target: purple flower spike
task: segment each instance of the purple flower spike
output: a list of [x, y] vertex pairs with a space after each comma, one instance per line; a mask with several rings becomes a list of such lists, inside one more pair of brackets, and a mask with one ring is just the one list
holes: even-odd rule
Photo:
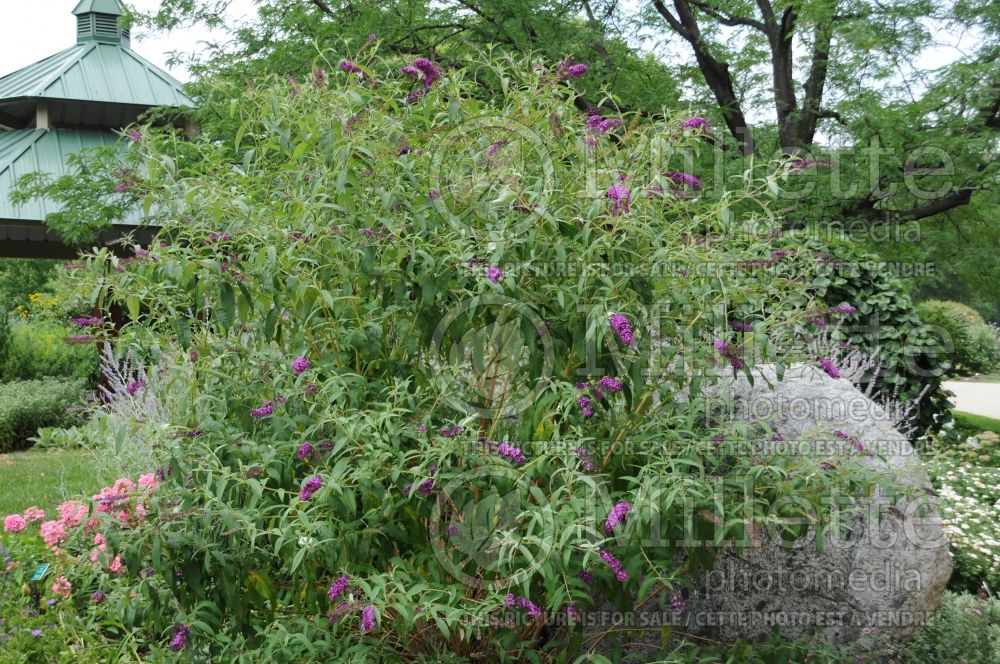
[[332, 584], [328, 592], [328, 597], [331, 602], [336, 601], [348, 588], [350, 584], [349, 576], [343, 575], [336, 579]]
[[840, 378], [841, 374], [839, 369], [835, 363], [830, 359], [825, 357], [819, 359], [819, 363], [822, 369], [832, 378]]
[[617, 392], [621, 392], [623, 388], [621, 382], [611, 377], [606, 376], [601, 378], [598, 382], [600, 386], [610, 391]]
[[710, 128], [709, 121], [703, 117], [693, 117], [683, 121], [680, 127], [687, 129], [694, 129], [705, 132]]
[[683, 184], [689, 186], [694, 189], [700, 189], [702, 185], [701, 181], [697, 176], [682, 172], [667, 172], [662, 175], [668, 179], [678, 184]]
[[310, 368], [311, 365], [307, 358], [300, 356], [296, 357], [292, 364], [292, 369], [295, 374], [301, 374]]
[[297, 458], [302, 461], [304, 461], [312, 455], [314, 448], [310, 441], [304, 441], [299, 447], [296, 453]]
[[606, 197], [612, 201], [612, 206], [611, 215], [618, 216], [630, 213], [630, 191], [627, 187], [620, 185], [616, 185], [611, 187], [607, 190]]
[[255, 409], [251, 410], [250, 415], [253, 419], [261, 419], [269, 417], [273, 414], [274, 406], [274, 401], [269, 401]]
[[186, 639], [190, 629], [185, 625], [179, 624], [174, 626], [174, 631], [169, 648], [175, 652], [178, 652], [184, 648], [186, 644]]
[[631, 505], [626, 502], [620, 502], [613, 507], [606, 520], [605, 531], [610, 534], [617, 526], [624, 522], [625, 519], [631, 509]]
[[306, 501], [310, 500], [314, 493], [318, 491], [323, 485], [323, 479], [318, 476], [313, 476], [306, 480], [306, 481], [303, 485], [299, 496], [301, 501]]
[[613, 330], [614, 330], [620, 341], [626, 345], [631, 345], [634, 339], [631, 325], [627, 317], [624, 314], [616, 313], [609, 316], [609, 321]]
[[629, 577], [623, 566], [614, 555], [607, 551], [601, 550], [599, 554], [601, 558], [615, 574], [617, 580], [621, 583], [627, 582]]
[[577, 401], [582, 411], [584, 418], [588, 418], [593, 416], [594, 412], [592, 408], [592, 402], [590, 398], [582, 395], [577, 397]]
[[373, 605], [368, 605], [362, 610], [362, 614], [360, 622], [360, 627], [363, 632], [368, 632], [375, 628], [376, 624], [376, 611]]
[[497, 266], [491, 266], [487, 268], [486, 273], [487, 278], [494, 284], [498, 284], [500, 280], [504, 274], [503, 270]]

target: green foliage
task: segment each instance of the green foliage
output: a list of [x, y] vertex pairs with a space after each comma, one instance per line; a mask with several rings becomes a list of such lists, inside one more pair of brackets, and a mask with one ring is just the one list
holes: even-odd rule
[[39, 380], [19, 381], [0, 384], [0, 452], [8, 452], [30, 447], [28, 438], [34, 435], [40, 427], [71, 425], [81, 419], [80, 413], [73, 411], [82, 405], [84, 398], [84, 384], [82, 380], [43, 379]]
[[140, 165], [130, 159], [127, 145], [87, 149], [67, 156], [68, 174], [57, 177], [41, 172], [30, 173], [20, 178], [10, 200], [17, 205], [38, 198], [46, 198], [55, 202], [59, 209], [46, 216], [46, 225], [57, 233], [63, 242], [71, 246], [84, 246], [97, 238], [99, 232], [135, 214], [141, 198], [138, 182], [141, 178]]
[[29, 380], [46, 377], [60, 377], [81, 379], [92, 385], [96, 383], [98, 371], [98, 354], [93, 343], [67, 343], [66, 339], [75, 335], [87, 334], [87, 330], [68, 326], [64, 324], [38, 321], [16, 321], [10, 324], [9, 339], [6, 356], [0, 368], [0, 376], [6, 381]]
[[[140, 601], [154, 604], [147, 627], [159, 636], [179, 622], [191, 626], [190, 656], [240, 661], [350, 659], [461, 661], [485, 648], [498, 661], [534, 656], [541, 644], [533, 625], [502, 626], [506, 591], [528, 597], [551, 616], [563, 616], [572, 602], [585, 611], [598, 590], [621, 607], [712, 562], [714, 537], [741, 537], [746, 513], [773, 524], [767, 505], [790, 494], [822, 513], [821, 498], [834, 482], [848, 495], [861, 495], [874, 480], [774, 456], [762, 465], [749, 451], [757, 432], [747, 424], [727, 423], [722, 430], [743, 453], [718, 454], [701, 388], [720, 379], [716, 336], [740, 346], [726, 322], [734, 312], [753, 323], [758, 337], [741, 350], [748, 363], [785, 360], [767, 338], [821, 303], [798, 278], [703, 266], [735, 266], [770, 257], [770, 244], [738, 230], [743, 222], [766, 224], [767, 183], [751, 182], [716, 203], [681, 191], [660, 172], [699, 137], [678, 124], [627, 117], [613, 139], [587, 128], [555, 71], [501, 62], [492, 73], [507, 91], [502, 104], [486, 105], [462, 72], [450, 72], [419, 99], [403, 102], [414, 84], [372, 52], [357, 62], [374, 79], [342, 73], [311, 85], [277, 81], [217, 91], [238, 130], [231, 140], [206, 133], [187, 148], [198, 159], [174, 160], [172, 137], [152, 133], [141, 143], [154, 205], [165, 212], [161, 241], [146, 258], [123, 265], [105, 251], [95, 256], [92, 279], [132, 315], [120, 343], [145, 349], [185, 397], [168, 423], [178, 434], [150, 509], [161, 517], [118, 543], [127, 567], [160, 571], [164, 584], [134, 583]], [[580, 626], [551, 630], [545, 642], [560, 659], [579, 649]], [[608, 533], [602, 521], [618, 500], [633, 503], [627, 534]], [[615, 552], [633, 580], [621, 585], [598, 556], [600, 548]], [[609, 326], [612, 313], [624, 313], [635, 331], [635, 341], [625, 344]], [[339, 574], [350, 577], [350, 592], [333, 604], [325, 592]], [[495, 535], [494, 507], [501, 498], [518, 506]], [[641, 543], [678, 540], [687, 527], [687, 511], [698, 534], [679, 548]], [[359, 611], [370, 604], [378, 614], [377, 630], [359, 631]], [[598, 396], [592, 385], [601, 377], [618, 377], [623, 389]], [[630, 188], [630, 205], [615, 204], [608, 190]], [[299, 494], [312, 476], [324, 481], [312, 497]], [[594, 472], [582, 467], [576, 448], [590, 449]], [[324, 616], [346, 601], [348, 614], [333, 623]], [[586, 568], [595, 576], [590, 589], [576, 576]], [[292, 371], [295, 357], [309, 358], [309, 369]], [[595, 413], [588, 417], [578, 399], [588, 395]], [[726, 525], [716, 532], [710, 515], [721, 514]], [[524, 461], [500, 443], [520, 448]]]
[[1000, 659], [1000, 600], [993, 598], [984, 598], [973, 595], [962, 595], [946, 592], [943, 604], [932, 618], [928, 626], [922, 629], [913, 641], [905, 649], [906, 661], [924, 664], [952, 664], [956, 662], [971, 664], [996, 664]]
[[57, 268], [58, 261], [35, 259], [0, 259], [0, 305], [5, 306], [4, 311], [18, 304], [22, 304], [27, 302], [29, 294], [45, 291]]
[[[858, 312], [839, 316], [840, 324], [833, 338], [845, 341], [865, 355], [876, 357], [881, 372], [875, 379], [874, 392], [897, 402], [905, 404], [920, 398], [913, 422], [915, 435], [936, 430], [950, 418], [950, 394], [940, 383], [949, 366], [943, 354], [939, 337], [935, 336], [918, 314], [904, 284], [878, 256], [847, 240], [826, 237], [820, 228], [792, 234], [775, 245], [784, 248], [794, 247], [813, 258], [804, 275], [811, 293], [833, 307], [843, 304], [854, 306]], [[872, 376], [872, 370], [865, 379], [865, 385]]]
[[995, 330], [984, 324], [982, 317], [971, 308], [956, 302], [930, 300], [919, 303], [917, 310], [922, 320], [931, 327], [945, 353], [950, 366], [950, 374], [957, 376], [966, 376], [981, 373], [988, 373], [1000, 366], [1000, 344]]

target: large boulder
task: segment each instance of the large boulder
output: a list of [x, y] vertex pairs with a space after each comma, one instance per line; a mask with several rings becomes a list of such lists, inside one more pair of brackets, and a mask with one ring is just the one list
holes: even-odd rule
[[689, 630], [724, 640], [765, 638], [776, 624], [787, 638], [819, 638], [834, 644], [849, 644], [864, 635], [886, 642], [901, 642], [911, 637], [939, 605], [952, 570], [952, 560], [927, 476], [910, 442], [896, 430], [890, 414], [843, 378], [834, 379], [818, 368], [802, 364], [790, 367], [778, 381], [774, 366], [755, 367], [753, 383], [744, 376], [726, 379], [716, 390], [726, 417], [768, 425], [775, 432], [776, 446], [787, 443], [785, 452], [814, 455], [834, 464], [841, 462], [882, 477], [889, 490], [878, 489], [860, 499], [860, 509], [842, 517], [850, 527], [848, 534], [827, 533], [818, 551], [814, 537], [790, 546], [776, 538], [763, 537], [751, 546], [721, 552], [713, 569], [699, 580], [689, 599], [685, 622]]

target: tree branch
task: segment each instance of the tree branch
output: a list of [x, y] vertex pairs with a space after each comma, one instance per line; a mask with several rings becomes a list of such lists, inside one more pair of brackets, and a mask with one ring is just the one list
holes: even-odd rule
[[718, 60], [710, 53], [702, 39], [697, 20], [687, 0], [674, 0], [675, 16], [665, 5], [662, 0], [653, 0], [654, 7], [675, 32], [690, 44], [703, 77], [716, 99], [731, 134], [741, 145], [745, 154], [751, 154], [756, 152], [752, 134], [744, 115], [738, 98], [736, 94], [728, 63]]
[[311, 3], [318, 8], [324, 13], [329, 16], [334, 16], [334, 11], [329, 7], [324, 0], [311, 0]]
[[731, 27], [745, 26], [750, 27], [761, 32], [766, 32], [766, 27], [759, 21], [751, 18], [739, 16], [723, 12], [709, 3], [702, 1], [692, 0], [692, 4], [704, 13], [714, 18], [721, 24]]

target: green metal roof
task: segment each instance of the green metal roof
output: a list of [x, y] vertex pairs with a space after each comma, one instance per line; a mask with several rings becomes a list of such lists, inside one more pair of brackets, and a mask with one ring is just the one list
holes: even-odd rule
[[79, 15], [87, 13], [98, 13], [121, 16], [124, 12], [124, 7], [119, 0], [81, 0], [72, 13], [75, 15]]
[[[194, 103], [183, 91], [179, 82], [126, 47], [116, 44], [90, 42], [76, 45], [41, 61], [0, 78], [0, 103], [17, 99], [43, 99], [89, 101], [151, 107], [157, 106], [194, 107]], [[83, 0], [97, 3], [102, 0]]]
[[[59, 129], [46, 130], [23, 130], [0, 132], [0, 220], [21, 222], [28, 221], [42, 222], [51, 213], [59, 210], [55, 203], [46, 199], [35, 199], [20, 206], [14, 206], [10, 201], [10, 195], [20, 177], [38, 171], [56, 177], [73, 173], [67, 162], [68, 155], [90, 148], [114, 145], [118, 139], [118, 135], [108, 132], [72, 130]], [[135, 224], [138, 220], [137, 214], [135, 219], [124, 220], [124, 224]]]

